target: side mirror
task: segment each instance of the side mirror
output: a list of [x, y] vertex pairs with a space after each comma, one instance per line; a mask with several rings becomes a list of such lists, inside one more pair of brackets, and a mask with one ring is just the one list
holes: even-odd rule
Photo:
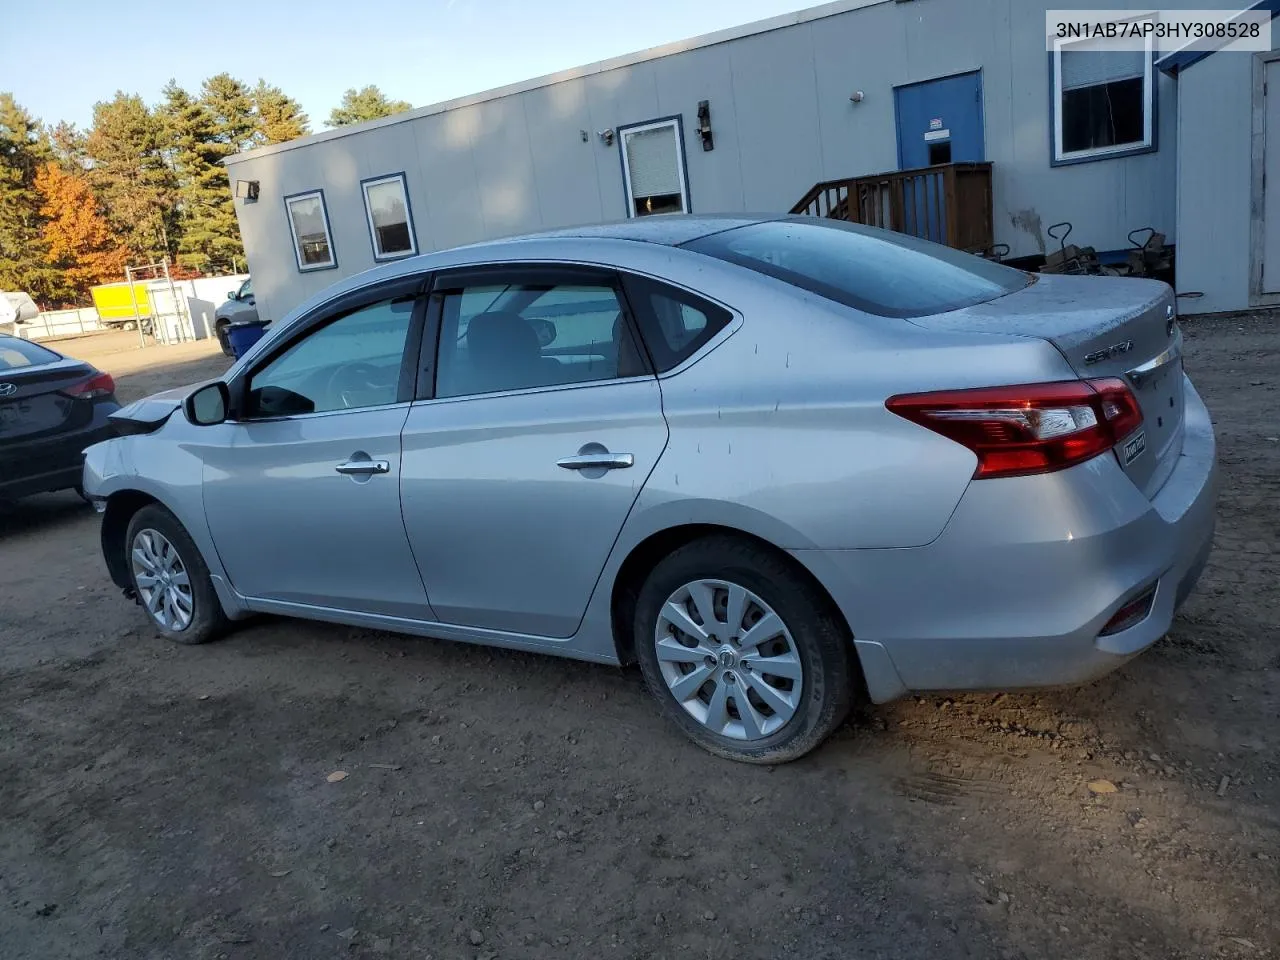
[[188, 420], [195, 425], [215, 425], [226, 421], [229, 409], [229, 392], [225, 383], [218, 381], [200, 388], [187, 397], [184, 403], [184, 411]]
[[232, 301], [236, 301], [239, 299], [238, 295], [238, 291], [232, 290], [234, 291], [228, 291], [227, 295], [227, 299]]

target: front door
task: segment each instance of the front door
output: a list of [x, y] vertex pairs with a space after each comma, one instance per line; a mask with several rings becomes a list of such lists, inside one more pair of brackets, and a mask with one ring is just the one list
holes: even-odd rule
[[368, 293], [367, 302], [346, 304], [334, 314], [303, 323], [299, 335], [262, 360], [231, 385], [241, 398], [229, 448], [205, 454], [204, 491], [206, 514], [217, 552], [236, 591], [250, 598], [429, 620], [433, 618], [400, 514], [401, 434], [409, 409], [416, 349], [406, 350], [415, 321], [415, 298], [385, 290]]
[[1280, 59], [1265, 62], [1265, 130], [1263, 196], [1264, 221], [1262, 293], [1280, 294]]
[[434, 394], [412, 406], [403, 434], [402, 502], [405, 525], [436, 614], [442, 622], [561, 639], [575, 634], [604, 564], [628, 514], [668, 439], [658, 383], [637, 343], [615, 278], [608, 272], [509, 266], [436, 277], [427, 327], [440, 329]]
[[979, 162], [985, 159], [981, 73], [972, 72], [895, 88], [899, 168], [905, 170], [952, 162]]

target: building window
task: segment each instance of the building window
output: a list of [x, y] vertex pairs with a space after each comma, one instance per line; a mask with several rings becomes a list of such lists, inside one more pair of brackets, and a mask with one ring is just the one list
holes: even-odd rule
[[362, 189], [375, 260], [391, 259], [417, 254], [416, 244], [404, 173], [400, 173], [362, 181]]
[[1092, 50], [1080, 42], [1055, 43], [1052, 59], [1054, 94], [1054, 163], [1068, 163], [1155, 150], [1155, 112], [1152, 40], [1149, 36], [1144, 51]]
[[322, 189], [285, 197], [285, 203], [299, 271], [307, 271], [332, 268], [337, 266]]
[[689, 212], [689, 201], [682, 138], [682, 129], [679, 117], [619, 128], [625, 190], [627, 195], [627, 213], [629, 217]]

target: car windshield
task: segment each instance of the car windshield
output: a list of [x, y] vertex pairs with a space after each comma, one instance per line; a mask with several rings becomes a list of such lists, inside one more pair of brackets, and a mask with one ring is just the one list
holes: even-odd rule
[[1026, 273], [941, 245], [903, 234], [835, 220], [804, 218], [755, 223], [706, 236], [682, 245], [686, 248], [755, 270], [865, 312], [885, 317], [908, 318], [945, 312], [991, 300], [1025, 287], [1033, 278]]
[[55, 362], [60, 359], [60, 355], [28, 341], [12, 337], [0, 337], [0, 371], [14, 369]]

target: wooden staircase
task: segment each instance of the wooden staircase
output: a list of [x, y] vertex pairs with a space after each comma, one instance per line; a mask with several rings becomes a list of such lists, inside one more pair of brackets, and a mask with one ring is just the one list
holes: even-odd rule
[[924, 168], [819, 182], [790, 210], [792, 214], [826, 217], [893, 230], [975, 253], [987, 253], [994, 244], [991, 162], [943, 164]]

